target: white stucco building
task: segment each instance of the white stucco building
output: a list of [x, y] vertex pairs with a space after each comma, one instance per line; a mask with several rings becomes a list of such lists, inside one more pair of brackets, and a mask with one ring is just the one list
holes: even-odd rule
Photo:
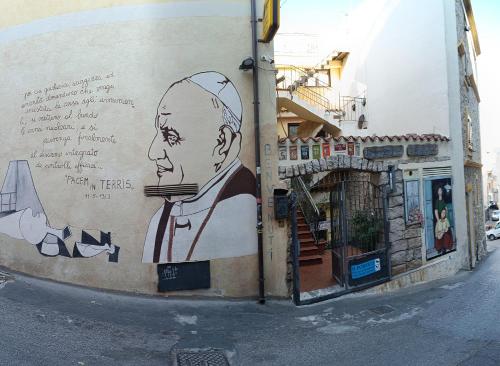
[[[415, 196], [424, 218], [421, 230], [422, 246], [421, 263], [417, 272], [427, 274], [431, 278], [455, 272], [462, 268], [471, 268], [485, 253], [485, 248], [478, 107], [480, 100], [477, 82], [476, 59], [481, 53], [472, 7], [470, 0], [373, 0], [364, 2], [349, 15], [346, 35], [341, 42], [336, 34], [329, 50], [315, 51], [323, 57], [304, 65], [308, 59], [297, 53], [279, 51], [288, 49], [292, 43], [292, 33], [276, 38], [276, 62], [278, 66], [279, 109], [277, 132], [281, 139], [283, 177], [294, 174], [293, 166], [301, 164], [301, 146], [317, 144], [316, 157], [311, 156], [315, 151], [313, 146], [308, 160], [324, 158], [337, 153], [332, 148], [339, 140], [340, 152], [345, 153], [344, 141], [360, 142], [365, 147], [367, 137], [373, 137], [379, 146], [392, 146], [415, 136], [441, 136], [449, 139], [446, 148], [439, 147], [439, 152], [434, 157], [412, 160], [397, 154], [391, 160], [403, 173], [404, 197], [408, 183], [418, 182], [418, 191]], [[453, 191], [453, 198], [449, 197], [448, 217], [452, 222], [457, 251], [438, 257], [431, 253], [435, 244], [435, 226], [438, 215], [434, 213], [438, 184], [443, 184], [447, 178], [446, 190]], [[393, 272], [415, 272], [414, 255], [407, 256], [406, 269], [401, 258], [394, 259], [402, 265]], [[321, 111], [313, 119], [292, 103], [305, 107], [306, 101]], [[309, 36], [309, 43], [318, 45], [322, 43]], [[302, 74], [288, 64], [295, 62]], [[392, 251], [400, 250], [393, 245]]]

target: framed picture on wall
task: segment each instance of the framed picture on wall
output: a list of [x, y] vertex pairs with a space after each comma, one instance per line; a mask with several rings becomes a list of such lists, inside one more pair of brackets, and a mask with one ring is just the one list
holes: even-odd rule
[[336, 143], [334, 146], [334, 151], [337, 153], [342, 154], [346, 154], [347, 152], [347, 145], [344, 143]]
[[323, 157], [327, 157], [330, 156], [330, 144], [328, 143], [323, 143], [322, 146], [323, 153]]
[[355, 147], [354, 142], [348, 142], [347, 145], [347, 151], [349, 156], [351, 156], [355, 155]]
[[407, 224], [415, 224], [422, 223], [422, 215], [420, 207], [420, 184], [419, 180], [406, 180], [404, 183], [405, 205], [405, 219]]
[[302, 145], [301, 148], [301, 159], [304, 160], [309, 160], [309, 145]]
[[313, 155], [313, 159], [320, 159], [321, 155], [320, 150], [320, 145], [316, 144], [312, 146]]
[[356, 144], [355, 142], [354, 148], [355, 146], [355, 150], [354, 155], [357, 156], [361, 156], [361, 144], [357, 142]]
[[290, 156], [290, 160], [296, 160], [298, 159], [297, 152], [297, 146], [290, 146], [289, 149]]
[[279, 151], [278, 149], [279, 155], [279, 160], [287, 160], [287, 147], [285, 146], [279, 146]]

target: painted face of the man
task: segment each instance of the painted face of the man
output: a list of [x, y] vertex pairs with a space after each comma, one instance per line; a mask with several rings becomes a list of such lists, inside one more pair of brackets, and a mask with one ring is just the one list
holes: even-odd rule
[[158, 107], [155, 121], [156, 133], [149, 150], [149, 158], [156, 162], [159, 185], [168, 185], [186, 183], [198, 183], [200, 188], [215, 175], [216, 151], [213, 151], [217, 144], [218, 130], [221, 124], [222, 110], [213, 102], [214, 96], [194, 84], [185, 81], [171, 87], [163, 97]]

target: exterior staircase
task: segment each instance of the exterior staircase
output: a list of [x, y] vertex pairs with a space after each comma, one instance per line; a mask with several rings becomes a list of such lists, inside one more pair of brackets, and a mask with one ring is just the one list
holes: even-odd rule
[[297, 229], [300, 246], [299, 263], [300, 266], [304, 266], [317, 264], [321, 264], [323, 261], [323, 256], [327, 241], [319, 241], [316, 244], [313, 234], [310, 230], [309, 226], [306, 222], [304, 215], [299, 208], [297, 211]]
[[[339, 121], [342, 115], [342, 111], [338, 108], [337, 103], [332, 103], [329, 98], [332, 96], [332, 90], [330, 86], [322, 82], [314, 77], [312, 72], [301, 69], [291, 65], [278, 66], [277, 91], [278, 95], [277, 99], [278, 109], [284, 108], [289, 111], [306, 120], [323, 124], [333, 133], [340, 132]], [[317, 86], [313, 87], [308, 86], [310, 80]]]

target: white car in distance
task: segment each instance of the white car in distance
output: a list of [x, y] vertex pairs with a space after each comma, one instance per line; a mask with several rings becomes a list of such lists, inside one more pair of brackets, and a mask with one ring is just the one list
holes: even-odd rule
[[495, 221], [499, 221], [500, 219], [500, 210], [496, 210], [491, 213], [491, 220]]
[[487, 231], [486, 230], [486, 235], [489, 240], [494, 240], [500, 237], [500, 222], [499, 222], [491, 229]]

